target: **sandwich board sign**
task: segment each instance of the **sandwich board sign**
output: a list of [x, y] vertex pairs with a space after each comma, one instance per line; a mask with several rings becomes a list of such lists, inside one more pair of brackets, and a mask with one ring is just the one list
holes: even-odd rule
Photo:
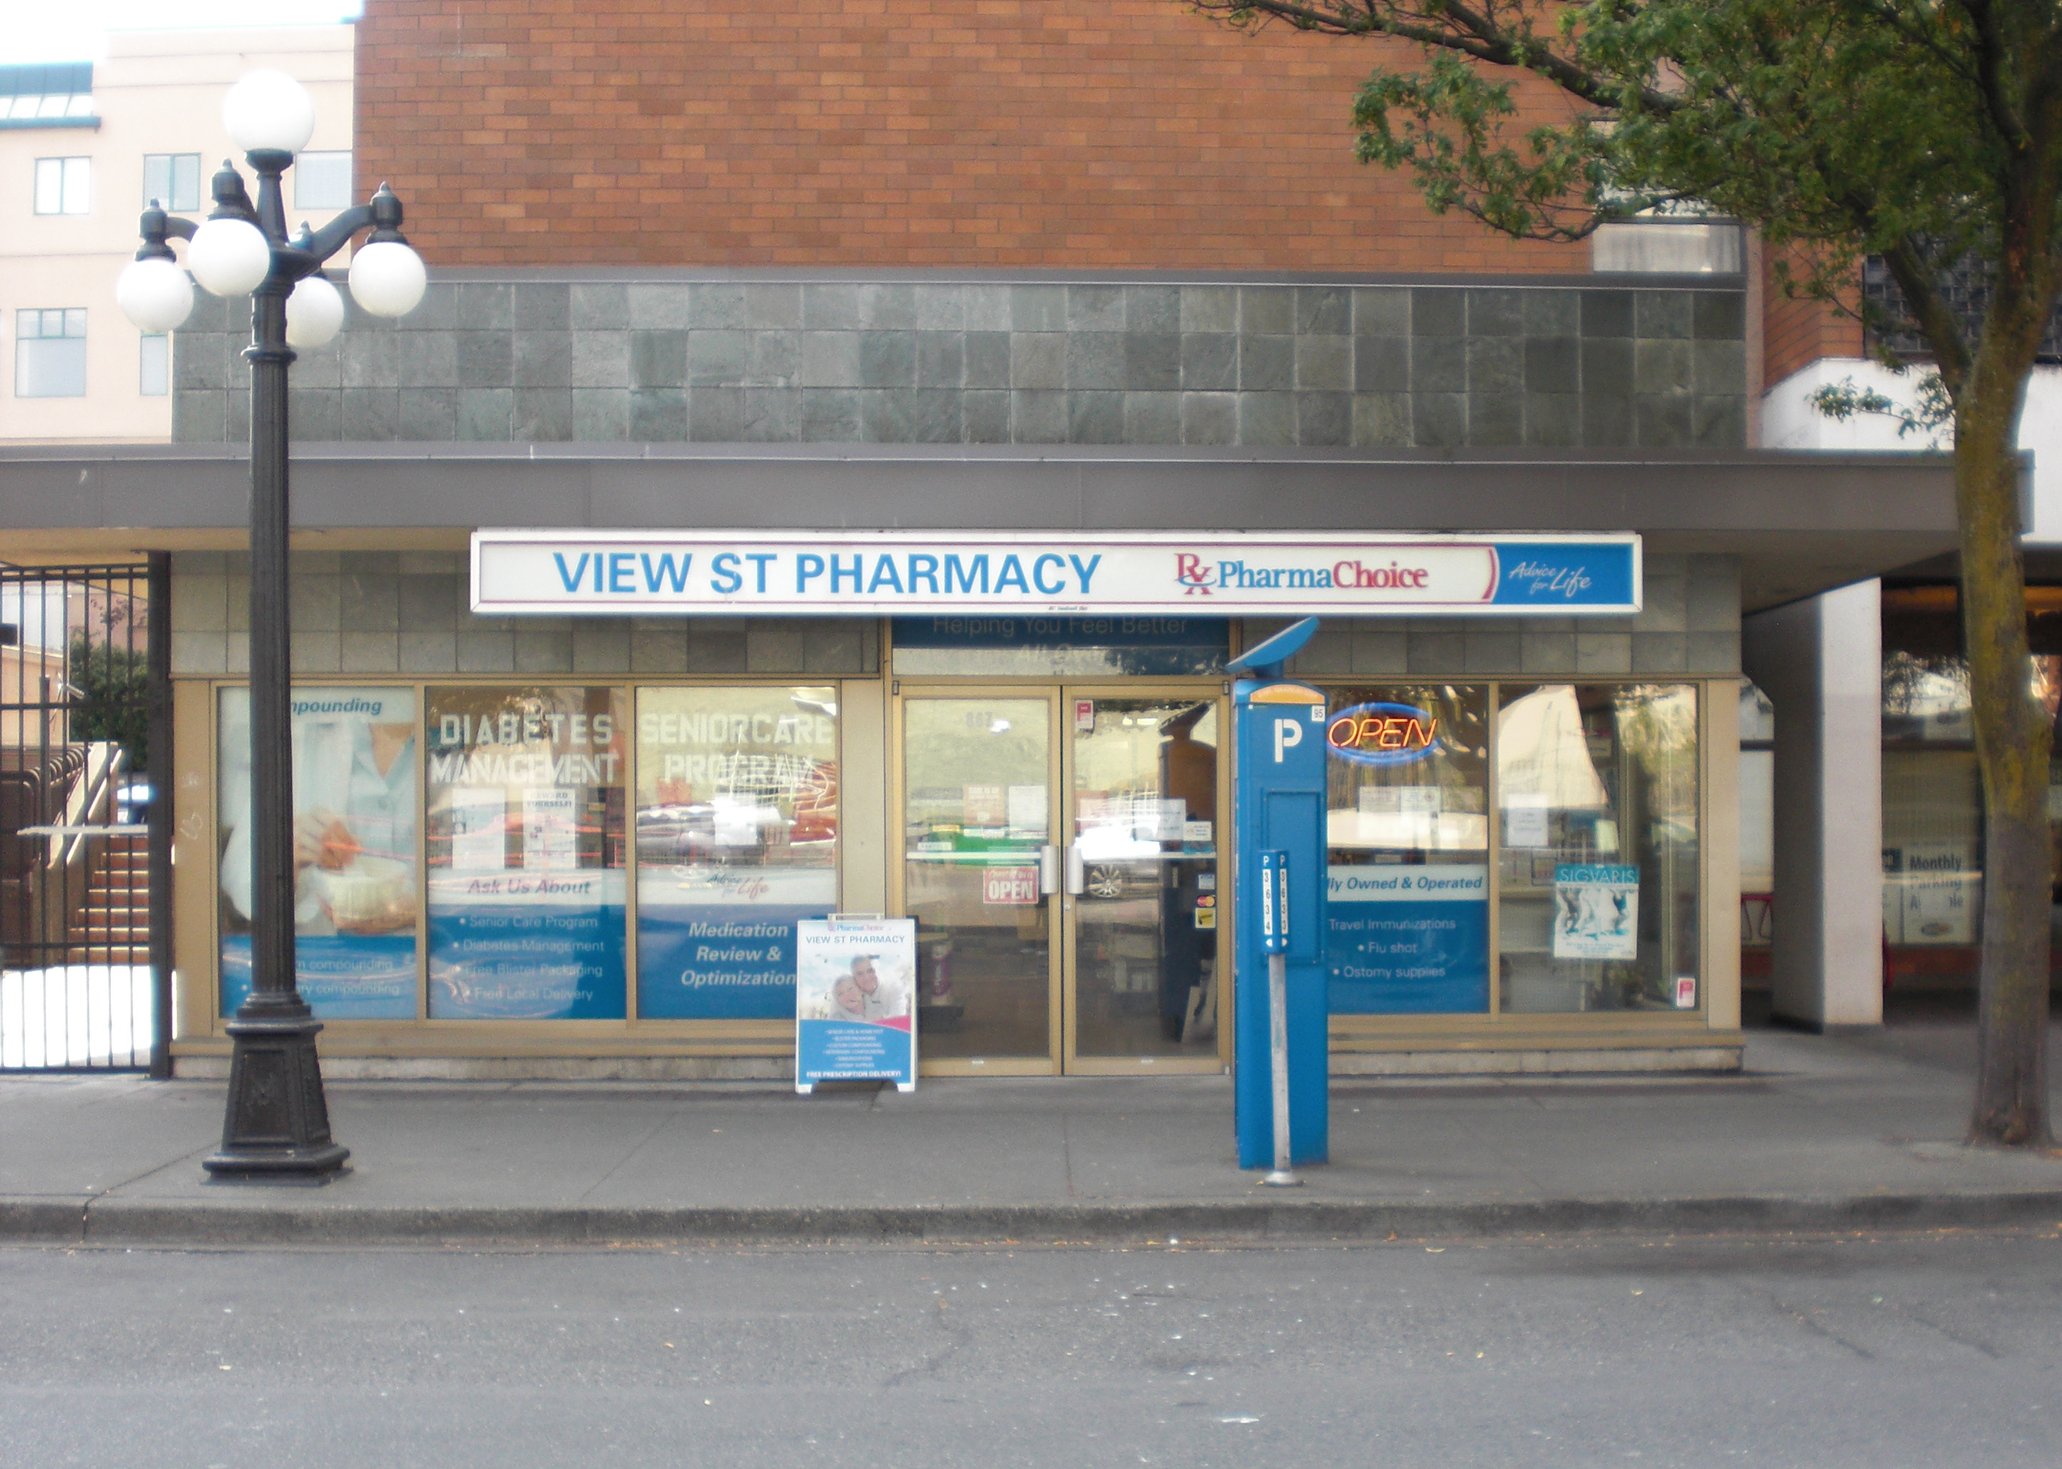
[[800, 921], [797, 926], [797, 981], [796, 1090], [806, 1096], [822, 1081], [892, 1080], [900, 1091], [912, 1091], [916, 1083], [916, 927], [914, 919], [835, 915], [827, 919]]

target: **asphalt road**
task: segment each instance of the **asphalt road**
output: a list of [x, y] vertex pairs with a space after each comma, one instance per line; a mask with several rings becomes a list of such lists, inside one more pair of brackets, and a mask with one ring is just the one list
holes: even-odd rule
[[0, 1462], [10, 1466], [662, 1466], [1263, 1465], [1498, 1466], [1562, 1465], [2043, 1466], [2062, 1462], [2062, 1236], [2052, 1233], [1873, 1238], [1395, 1245], [1330, 1249], [765, 1250], [565, 1253], [0, 1251]]

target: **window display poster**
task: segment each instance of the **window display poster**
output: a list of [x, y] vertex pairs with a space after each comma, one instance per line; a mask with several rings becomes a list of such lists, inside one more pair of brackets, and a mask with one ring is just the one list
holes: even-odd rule
[[1328, 1001], [1333, 1014], [1486, 1014], [1489, 1003], [1487, 867], [1480, 864], [1334, 865], [1329, 868], [1328, 914]]
[[640, 865], [638, 926], [639, 1016], [651, 1019], [784, 1019], [794, 1011], [796, 925], [803, 919], [823, 917], [837, 905], [835, 871], [804, 868], [754, 868], [694, 863], [656, 867]]
[[1962, 946], [1976, 943], [1982, 874], [1974, 853], [1964, 844], [1940, 843], [1936, 844], [1910, 844], [1885, 850], [1885, 921], [1887, 942], [1908, 946]]
[[993, 784], [968, 784], [963, 789], [962, 809], [964, 823], [969, 827], [1001, 827], [1006, 824], [1007, 814], [1005, 786]]
[[1502, 805], [1505, 825], [1504, 842], [1507, 847], [1535, 849], [1550, 846], [1550, 806], [1547, 796], [1538, 793], [1516, 792], [1506, 796]]
[[455, 867], [485, 871], [499, 870], [506, 866], [507, 817], [506, 796], [500, 789], [459, 788], [450, 791], [452, 862]]
[[807, 687], [756, 686], [647, 689], [638, 693], [637, 895], [638, 1014], [647, 1019], [787, 1020], [795, 1014], [795, 924], [806, 918], [822, 918], [836, 907], [839, 794], [835, 690]]
[[571, 787], [530, 787], [523, 792], [523, 865], [530, 871], [570, 871], [577, 870], [576, 793]]
[[1613, 864], [1558, 864], [1554, 874], [1555, 903], [1551, 953], [1555, 959], [1632, 961], [1637, 957], [1639, 868]]
[[916, 925], [913, 919], [836, 918], [804, 921], [797, 925], [795, 985], [796, 1009], [796, 1089], [806, 1095], [821, 1081], [892, 1080], [900, 1091], [913, 1091], [916, 1080], [916, 1030], [913, 998], [916, 969]]
[[[297, 687], [290, 692], [295, 883], [295, 983], [320, 1019], [413, 1019], [417, 1012], [417, 951], [419, 764], [416, 691], [407, 688]], [[218, 724], [219, 931], [221, 940], [221, 1014], [233, 1015], [251, 993], [252, 862], [249, 691], [234, 688], [222, 690]]]
[[[626, 1013], [626, 893], [621, 826], [624, 767], [624, 695], [610, 687], [472, 686], [429, 690], [427, 773], [429, 828], [429, 1009], [435, 1019], [622, 1019]], [[504, 839], [494, 840], [490, 825], [503, 812]]]
[[1049, 825], [1048, 789], [1042, 785], [1011, 784], [1006, 790], [1006, 819], [1010, 837], [1043, 841]]

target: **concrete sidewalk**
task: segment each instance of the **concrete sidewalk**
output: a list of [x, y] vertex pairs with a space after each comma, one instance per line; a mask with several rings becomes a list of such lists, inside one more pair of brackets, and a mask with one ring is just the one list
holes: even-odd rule
[[0, 1080], [0, 1241], [101, 1245], [418, 1244], [584, 1245], [694, 1242], [1302, 1240], [1639, 1230], [1841, 1229], [2006, 1224], [2062, 1227], [2062, 1159], [1964, 1148], [1974, 1041], [1963, 1023], [1831, 1038], [1751, 1031], [1743, 1074], [1707, 1077], [1334, 1082], [1331, 1165], [1306, 1171], [1302, 1189], [1268, 1189], [1234, 1165], [1231, 1083], [1223, 1078], [929, 1081], [909, 1096], [864, 1088], [799, 1097], [783, 1086], [338, 1082], [328, 1088], [336, 1137], [353, 1150], [351, 1172], [324, 1188], [208, 1184], [199, 1165], [220, 1134], [222, 1084], [71, 1075]]

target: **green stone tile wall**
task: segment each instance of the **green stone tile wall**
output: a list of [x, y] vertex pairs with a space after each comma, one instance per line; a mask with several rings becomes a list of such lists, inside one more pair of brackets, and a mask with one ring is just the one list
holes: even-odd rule
[[[300, 441], [1101, 444], [1416, 447], [1744, 447], [1745, 437], [1744, 297], [1737, 287], [1501, 286], [784, 281], [756, 283], [679, 281], [433, 283], [423, 306], [397, 324], [356, 311], [330, 346], [302, 353], [292, 375], [292, 432]], [[203, 297], [174, 344], [174, 440], [193, 444], [247, 439], [247, 303]]]
[[[866, 676], [879, 670], [879, 625], [871, 619], [479, 617], [471, 613], [468, 560], [465, 552], [294, 552], [291, 571], [292, 661], [296, 676], [504, 674], [683, 676], [687, 675]], [[242, 553], [193, 552], [172, 557], [172, 662], [175, 675], [242, 675], [248, 671], [248, 561]]]
[[[750, 675], [863, 678], [880, 672], [879, 623], [873, 619], [476, 617], [470, 611], [467, 561], [464, 552], [295, 552], [292, 571], [292, 653], [297, 676], [504, 674], [632, 676]], [[1632, 618], [1332, 618], [1290, 668], [1301, 677], [1477, 676], [1640, 677], [1735, 675], [1740, 665], [1738, 562], [1727, 556], [1647, 555], [1641, 611]], [[173, 555], [173, 667], [176, 675], [242, 675], [248, 668], [247, 563], [241, 553], [204, 552]], [[1274, 631], [1277, 623], [1253, 620], [1246, 629], [1253, 640]]]

